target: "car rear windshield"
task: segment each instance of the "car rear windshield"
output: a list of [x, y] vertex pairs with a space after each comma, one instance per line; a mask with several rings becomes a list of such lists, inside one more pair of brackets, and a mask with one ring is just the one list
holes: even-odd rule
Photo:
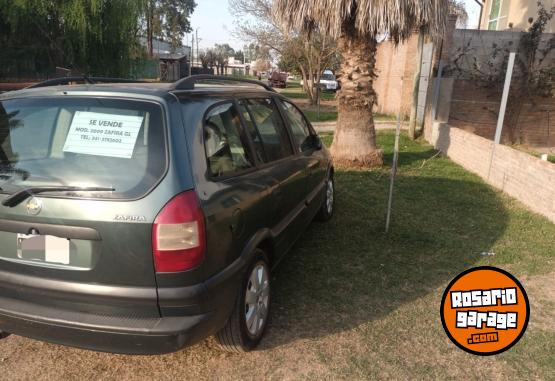
[[69, 195], [78, 197], [127, 199], [140, 197], [152, 189], [165, 173], [166, 165], [166, 143], [161, 105], [149, 102], [101, 98], [31, 98], [0, 100], [0, 187], [3, 193], [11, 193], [29, 187], [54, 186], [66, 186], [112, 188], [110, 192], [85, 192]]

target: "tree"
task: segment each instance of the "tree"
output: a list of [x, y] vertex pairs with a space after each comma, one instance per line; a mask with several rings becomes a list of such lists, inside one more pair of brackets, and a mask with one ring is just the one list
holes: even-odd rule
[[228, 59], [235, 54], [234, 50], [229, 44], [225, 43], [226, 44], [215, 44], [214, 49], [215, 57], [217, 68], [217, 72], [222, 75], [225, 74], [225, 69], [228, 64]]
[[321, 76], [324, 70], [334, 66], [337, 56], [335, 43], [326, 36], [321, 34], [316, 29], [310, 34], [300, 34], [288, 38], [287, 42], [283, 44], [281, 52], [281, 58], [285, 60], [291, 60], [295, 62], [302, 79], [303, 90], [307, 94], [311, 104], [316, 104], [318, 95], [316, 90]]
[[283, 55], [282, 53], [279, 60], [277, 65], [280, 71], [285, 72], [291, 73], [300, 74], [299, 67], [298, 69], [297, 61], [292, 57], [288, 55]]
[[253, 70], [257, 72], [263, 72], [267, 71], [271, 69], [271, 65], [269, 61], [261, 59], [257, 59], [255, 62], [255, 64], [253, 66]]
[[182, 45], [182, 40], [185, 34], [191, 32], [190, 17], [196, 6], [195, 0], [143, 0], [144, 14], [147, 44], [149, 56], [153, 57], [153, 39], [156, 38], [170, 43], [173, 49]]
[[212, 69], [216, 64], [216, 55], [213, 49], [209, 48], [200, 52], [199, 57], [198, 57], [201, 62], [202, 67], [205, 69], [209, 68]]
[[243, 51], [244, 50], [237, 50], [236, 52], [235, 50], [234, 58], [236, 61], [243, 62], [245, 59], [245, 55]]
[[22, 77], [28, 73], [43, 76], [51, 73], [56, 66], [66, 67], [81, 73], [111, 76], [128, 76], [134, 59], [139, 57], [141, 51], [138, 39], [139, 27], [142, 10], [140, 2], [131, 2], [124, 0], [20, 0], [14, 1], [0, 0], [0, 47], [2, 62], [0, 66], [0, 75]]
[[468, 21], [469, 16], [466, 10], [465, 2], [462, 0], [449, 0], [449, 14], [457, 17], [457, 23], [456, 21], [457, 28], [465, 29], [467, 27]]
[[273, 54], [278, 56], [285, 62], [294, 62], [298, 72], [303, 76], [303, 87], [311, 103], [315, 104], [317, 100], [315, 88], [323, 71], [331, 66], [331, 63], [336, 61], [337, 53], [334, 39], [320, 34], [318, 28], [310, 28], [309, 33], [292, 31], [281, 23], [274, 11], [274, 0], [230, 0], [230, 8], [237, 17], [245, 17], [246, 21], [238, 23], [236, 33], [238, 37], [251, 41], [250, 49], [252, 59], [273, 60]]
[[324, 35], [338, 39], [338, 48], [343, 58], [338, 78], [342, 86], [337, 95], [338, 105], [338, 120], [331, 151], [336, 164], [344, 166], [371, 167], [383, 164], [383, 151], [378, 148], [376, 143], [372, 109], [376, 101], [376, 93], [372, 86], [375, 76], [375, 58], [377, 46], [376, 36], [381, 33], [387, 33], [396, 44], [409, 37], [415, 29], [422, 28], [429, 33], [440, 34], [444, 31], [448, 9], [447, 0], [407, 0], [403, 1], [387, 0], [377, 2], [376, 0], [316, 0], [312, 1], [294, 0], [275, 0], [276, 12], [284, 24], [301, 32], [311, 32], [315, 27]]

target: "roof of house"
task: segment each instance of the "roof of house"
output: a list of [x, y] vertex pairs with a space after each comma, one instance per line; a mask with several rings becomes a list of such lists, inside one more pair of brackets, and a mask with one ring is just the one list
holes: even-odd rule
[[172, 53], [165, 54], [167, 53], [161, 53], [159, 54], [158, 55], [160, 60], [171, 60], [180, 61], [188, 58], [188, 55], [186, 54]]

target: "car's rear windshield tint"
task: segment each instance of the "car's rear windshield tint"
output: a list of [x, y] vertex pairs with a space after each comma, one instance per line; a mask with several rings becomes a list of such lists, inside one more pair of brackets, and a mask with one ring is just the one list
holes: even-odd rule
[[161, 105], [149, 102], [101, 98], [68, 98], [54, 97], [14, 99], [0, 101], [0, 187], [3, 193], [11, 193], [27, 187], [46, 186], [68, 186], [112, 188], [116, 191], [76, 194], [81, 197], [126, 199], [142, 197], [164, 176], [166, 166], [166, 143]]

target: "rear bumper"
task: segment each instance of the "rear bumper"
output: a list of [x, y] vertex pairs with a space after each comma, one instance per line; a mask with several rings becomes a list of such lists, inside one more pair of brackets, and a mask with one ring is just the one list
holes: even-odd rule
[[[213, 330], [213, 313], [182, 317], [144, 318], [122, 318], [101, 316], [72, 312], [65, 313], [59, 310], [4, 298], [0, 298], [0, 326], [3, 331], [40, 340], [71, 346], [100, 351], [130, 354], [158, 354], [172, 352], [194, 343], [211, 334]], [[17, 313], [10, 311], [10, 309], [17, 309]]]
[[[159, 354], [177, 351], [187, 345], [191, 345], [216, 332], [224, 325], [231, 312], [234, 305], [240, 277], [246, 263], [244, 258], [239, 258], [222, 272], [202, 283], [192, 286], [172, 288], [160, 288], [156, 291], [158, 295], [158, 306], [162, 312], [163, 317], [143, 317], [133, 313], [122, 313], [116, 316], [109, 311], [124, 311], [120, 308], [114, 309], [115, 304], [122, 306], [129, 306], [145, 299], [146, 291], [111, 288], [116, 299], [110, 300], [112, 307], [104, 311], [100, 309], [105, 306], [94, 298], [99, 296], [98, 288], [69, 292], [70, 286], [63, 282], [48, 285], [49, 290], [43, 290], [43, 299], [41, 303], [17, 298], [18, 292], [31, 287], [30, 283], [36, 282], [39, 278], [30, 278], [18, 275], [16, 280], [0, 270], [0, 287], [4, 288], [0, 295], [0, 330], [22, 336], [64, 345], [106, 352], [130, 354]], [[86, 312], [81, 312], [52, 303], [48, 304], [43, 302], [61, 296], [67, 301], [66, 307], [77, 301], [80, 306], [85, 305], [84, 300], [88, 299], [89, 303], [85, 308]], [[94, 312], [93, 306], [99, 306], [98, 312]], [[61, 287], [55, 292], [55, 286]], [[108, 301], [103, 294], [103, 301]]]

